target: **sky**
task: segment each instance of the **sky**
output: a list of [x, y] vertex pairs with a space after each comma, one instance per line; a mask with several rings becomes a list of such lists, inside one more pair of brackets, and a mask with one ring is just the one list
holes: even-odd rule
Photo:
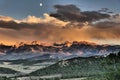
[[[108, 8], [112, 11], [117, 12], [115, 13], [120, 12], [119, 6], [120, 0], [109, 0], [111, 1], [107, 0], [0, 0], [0, 15], [4, 15], [13, 17], [17, 19], [21, 19], [27, 17], [29, 15], [33, 15], [38, 17], [43, 16], [44, 13], [50, 13], [54, 11], [54, 10], [53, 6], [57, 4], [62, 4], [60, 5], [69, 4], [73, 4], [82, 9], [83, 10], [98, 10], [102, 8]], [[38, 4], [43, 3], [43, 7], [38, 6], [40, 5]]]
[[96, 42], [102, 44], [120, 44], [120, 14], [119, 16], [120, 10], [120, 5], [119, 7], [120, 0], [0, 0], [0, 43], [8, 44], [9, 45], [14, 44], [18, 42], [32, 41], [37, 40], [43, 42], [55, 42], [74, 41], [85, 41]]

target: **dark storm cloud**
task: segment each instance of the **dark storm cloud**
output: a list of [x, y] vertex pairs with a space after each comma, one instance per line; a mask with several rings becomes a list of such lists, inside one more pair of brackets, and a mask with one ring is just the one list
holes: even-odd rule
[[76, 7], [77, 6], [70, 4], [72, 5], [57, 5], [53, 6], [57, 9], [57, 12], [61, 12], [59, 13], [63, 12], [76, 13], [77, 14], [78, 13], [79, 15], [80, 9]]
[[111, 16], [107, 14], [103, 14], [96, 11], [82, 11], [78, 8], [76, 7], [78, 6], [72, 5], [56, 5], [54, 6], [56, 10], [56, 12], [55, 13], [51, 13], [50, 16], [57, 18], [64, 21], [71, 21], [84, 22], [88, 21], [89, 22], [96, 21], [102, 19], [108, 18]]
[[107, 21], [103, 21], [105, 22], [100, 22], [96, 24], [92, 25], [95, 27], [101, 29], [114, 28], [118, 27], [119, 29], [120, 23], [113, 22]]
[[[83, 15], [80, 13], [80, 9], [78, 8], [74, 5], [56, 5], [54, 6], [57, 11], [55, 12], [57, 13], [51, 13], [50, 16], [55, 17], [61, 20], [71, 21], [75, 21], [79, 19], [80, 15], [81, 16]], [[78, 18], [78, 16], [79, 16], [79, 17]]]
[[44, 27], [42, 26], [46, 27], [50, 24], [37, 23], [28, 23], [22, 22], [18, 23], [14, 21], [0, 21], [0, 28], [4, 28], [9, 29], [18, 30], [31, 29], [36, 29]]
[[[18, 30], [20, 29], [20, 24], [17, 23], [13, 21], [7, 21], [9, 22], [4, 21], [0, 21], [0, 28], [5, 28]], [[18, 25], [19, 25], [19, 26], [18, 27]], [[23, 26], [23, 28], [24, 28], [24, 27]]]
[[107, 14], [103, 14], [95, 11], [84, 11], [86, 12], [81, 12], [84, 16], [80, 18], [80, 21], [84, 20], [83, 21], [93, 22], [91, 21], [96, 21], [102, 19], [109, 18], [111, 16]]
[[102, 9], [98, 10], [98, 12], [103, 13], [113, 14], [115, 12], [112, 11], [108, 8], [100, 8]]
[[120, 40], [120, 23], [112, 22], [107, 21], [103, 22], [100, 22], [93, 25], [92, 26], [90, 32], [90, 33], [92, 36], [92, 38], [101, 39], [105, 40], [104, 39], [106, 40], [109, 39], [109, 40], [111, 39], [115, 39]]
[[99, 12], [108, 12], [109, 10], [109, 8], [101, 8], [101, 9], [97, 11]]

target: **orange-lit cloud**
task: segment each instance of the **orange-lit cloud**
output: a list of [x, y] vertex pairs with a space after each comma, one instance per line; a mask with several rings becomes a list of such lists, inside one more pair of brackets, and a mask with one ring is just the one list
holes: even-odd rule
[[93, 24], [92, 22], [86, 21], [87, 22], [72, 21], [70, 20], [66, 21], [59, 19], [58, 19], [54, 17], [48, 15], [50, 14], [44, 14], [44, 18], [41, 18], [33, 16], [28, 16], [27, 18], [20, 20], [16, 20], [13, 18], [4, 16], [0, 16], [0, 41], [1, 43], [10, 44], [14, 44], [17, 42], [22, 42], [33, 41], [37, 40], [45, 42], [56, 42], [73, 41], [85, 41], [96, 42], [101, 44], [105, 43], [114, 44], [120, 44], [120, 25], [119, 14], [118, 17], [110, 18], [107, 20], [99, 21]]
[[10, 21], [15, 19], [13, 18], [8, 16], [4, 16], [0, 15], [0, 20], [6, 21]]

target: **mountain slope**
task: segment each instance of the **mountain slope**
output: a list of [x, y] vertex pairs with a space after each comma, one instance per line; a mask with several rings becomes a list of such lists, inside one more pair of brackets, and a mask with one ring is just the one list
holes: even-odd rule
[[75, 58], [63, 61], [61, 61], [53, 65], [43, 69], [41, 69], [31, 73], [30, 75], [39, 76], [37, 75], [42, 76], [49, 75], [62, 74], [62, 77], [65, 78], [70, 78], [85, 77], [101, 77], [105, 76], [109, 73], [115, 72], [120, 70], [120, 54], [110, 54], [109, 56], [105, 57], [96, 56], [92, 57], [84, 58], [78, 57], [80, 58]]

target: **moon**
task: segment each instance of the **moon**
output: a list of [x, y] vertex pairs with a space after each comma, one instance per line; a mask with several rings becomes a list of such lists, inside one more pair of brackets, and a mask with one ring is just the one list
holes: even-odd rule
[[41, 8], [43, 5], [43, 3], [40, 3]]

